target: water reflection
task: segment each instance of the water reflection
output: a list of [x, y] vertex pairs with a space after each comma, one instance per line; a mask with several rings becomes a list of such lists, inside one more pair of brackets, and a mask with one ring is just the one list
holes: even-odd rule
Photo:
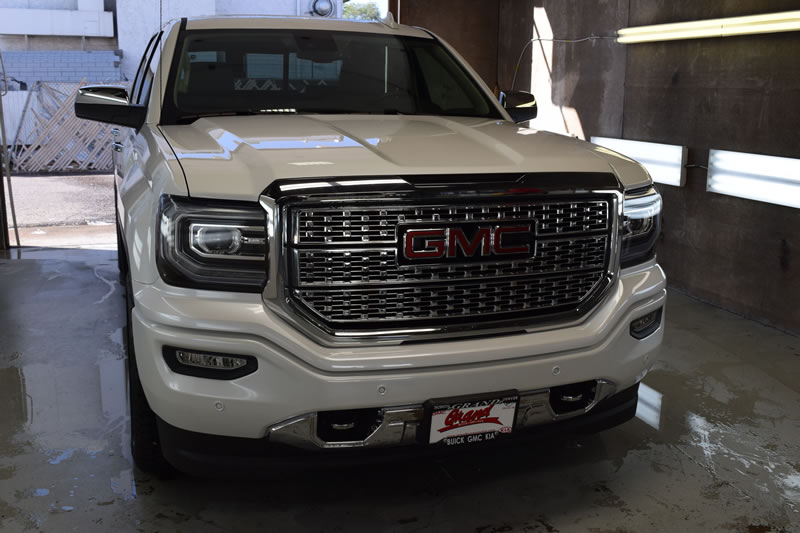
[[0, 412], [0, 455], [11, 455], [14, 437], [21, 427], [27, 423], [30, 415], [30, 397], [26, 391], [24, 378], [20, 369], [15, 367], [0, 368], [0, 404], [2, 408]]
[[639, 398], [637, 407], [636, 416], [638, 418], [653, 428], [659, 430], [660, 426], [661, 410], [663, 394], [662, 394], [642, 382], [639, 389]]
[[[47, 456], [47, 463], [57, 465], [72, 458], [79, 451], [91, 457], [109, 448], [109, 436], [127, 426], [126, 381], [125, 359], [107, 356], [94, 365], [60, 367], [55, 364], [30, 364], [21, 368], [15, 367], [0, 369], [0, 395], [4, 409], [0, 410], [0, 452], [10, 457], [22, 451], [14, 449], [14, 443], [32, 440]], [[26, 438], [19, 438], [20, 433], [27, 433]], [[127, 442], [121, 442], [120, 446], [125, 447]]]

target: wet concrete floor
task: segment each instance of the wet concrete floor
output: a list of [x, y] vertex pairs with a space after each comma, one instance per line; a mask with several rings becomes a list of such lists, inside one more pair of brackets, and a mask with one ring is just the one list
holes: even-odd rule
[[665, 341], [657, 365], [644, 381], [637, 418], [605, 433], [566, 442], [559, 441], [472, 460], [443, 459], [278, 476], [267, 480], [209, 480], [184, 477], [162, 482], [134, 470], [130, 457], [122, 337], [124, 310], [122, 289], [118, 283], [114, 250], [36, 249], [0, 256], [0, 531], [198, 532], [247, 531], [530, 531], [740, 531], [745, 532], [800, 531], [800, 340], [675, 293], [670, 294]]

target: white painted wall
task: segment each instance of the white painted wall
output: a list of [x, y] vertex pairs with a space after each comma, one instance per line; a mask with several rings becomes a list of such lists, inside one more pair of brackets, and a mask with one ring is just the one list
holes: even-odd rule
[[272, 0], [268, 1], [260, 0], [215, 0], [215, 11], [217, 15], [259, 14], [292, 15], [297, 15], [297, 0]]
[[152, 36], [159, 28], [161, 24], [180, 17], [202, 16], [215, 14], [215, 0], [162, 0], [163, 12], [159, 13], [159, 2], [149, 0], [144, 2], [140, 0], [117, 0], [117, 12], [118, 46], [123, 52], [121, 67], [123, 77], [132, 81], [134, 77], [146, 45]]
[[78, 0], [2, 0], [3, 7], [12, 8], [49, 9], [59, 9], [78, 10]]
[[5, 125], [5, 129], [8, 143], [13, 144], [22, 115], [29, 91], [9, 91], [6, 95], [2, 96], [3, 118]]
[[78, 6], [82, 10], [62, 9], [20, 8], [0, 7], [0, 34], [15, 35], [89, 36], [98, 37], [114, 37], [113, 20], [113, 12], [103, 12], [102, 0], [79, 0]]

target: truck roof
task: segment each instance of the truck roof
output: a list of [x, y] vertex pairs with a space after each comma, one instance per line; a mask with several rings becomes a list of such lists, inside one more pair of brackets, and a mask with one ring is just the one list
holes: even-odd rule
[[230, 16], [189, 17], [187, 23], [187, 30], [234, 29], [295, 29], [356, 32], [407, 36], [427, 38], [432, 38], [430, 34], [419, 28], [396, 24], [389, 24], [379, 21], [349, 20], [314, 17], [257, 16], [234, 15]]

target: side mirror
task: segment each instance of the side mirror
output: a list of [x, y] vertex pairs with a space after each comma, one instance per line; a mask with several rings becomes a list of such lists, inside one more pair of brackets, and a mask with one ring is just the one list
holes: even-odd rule
[[516, 123], [524, 122], [536, 118], [538, 110], [534, 95], [530, 93], [522, 91], [505, 91], [500, 93], [499, 100], [501, 104], [507, 111], [514, 121]]
[[90, 85], [79, 88], [74, 107], [75, 115], [80, 118], [139, 129], [144, 123], [146, 112], [146, 106], [130, 104], [128, 93], [126, 87], [114, 85]]

